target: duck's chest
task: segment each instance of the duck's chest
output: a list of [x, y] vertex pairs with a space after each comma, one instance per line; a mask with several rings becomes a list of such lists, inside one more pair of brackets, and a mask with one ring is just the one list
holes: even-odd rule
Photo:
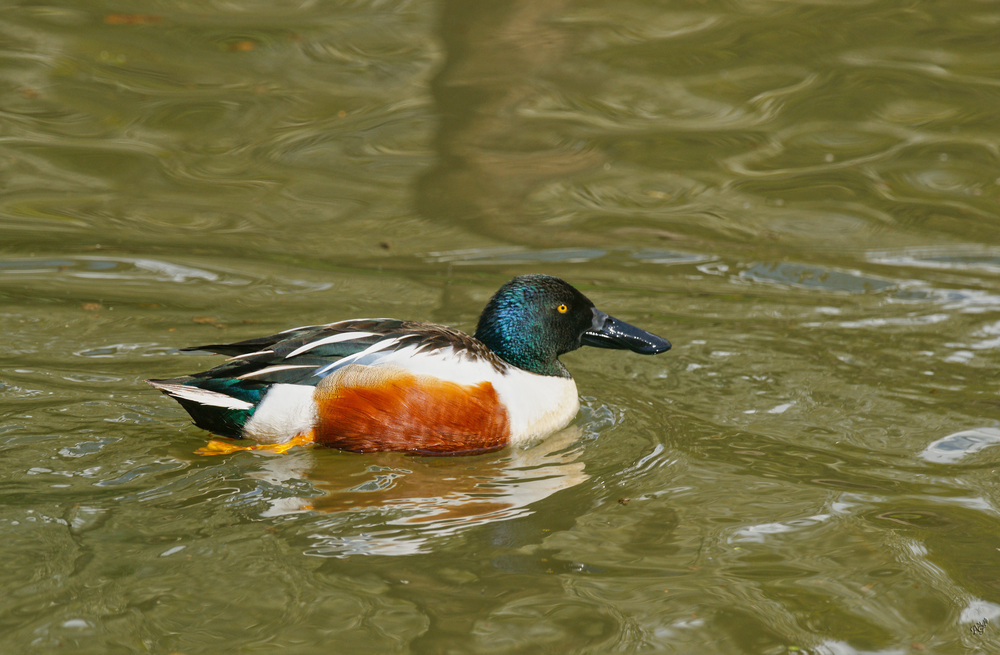
[[523, 371], [518, 370], [493, 381], [501, 402], [507, 410], [510, 429], [510, 442], [514, 443], [545, 435], [565, 427], [576, 415], [579, 409], [579, 398], [575, 381], [571, 378], [538, 375]]

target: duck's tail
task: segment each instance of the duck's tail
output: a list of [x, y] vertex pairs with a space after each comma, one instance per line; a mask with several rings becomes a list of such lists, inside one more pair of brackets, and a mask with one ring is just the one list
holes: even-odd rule
[[146, 380], [146, 382], [177, 401], [189, 414], [196, 425], [217, 435], [234, 438], [242, 438], [242, 428], [254, 413], [256, 405], [248, 400], [226, 392], [237, 390], [225, 388], [227, 380], [215, 380], [186, 376], [170, 379]]

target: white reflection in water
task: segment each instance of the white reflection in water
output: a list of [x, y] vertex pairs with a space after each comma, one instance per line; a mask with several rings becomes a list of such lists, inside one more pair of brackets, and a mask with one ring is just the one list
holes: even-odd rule
[[869, 254], [868, 258], [871, 262], [885, 265], [934, 269], [1000, 272], [1000, 253], [992, 250], [955, 247], [951, 248], [917, 248], [896, 252], [874, 252]]
[[291, 455], [266, 457], [263, 468], [253, 476], [279, 488], [308, 479], [319, 495], [310, 497], [269, 497], [263, 516], [274, 517], [310, 512], [322, 517], [310, 524], [312, 546], [306, 554], [328, 557], [344, 557], [357, 554], [401, 555], [423, 552], [429, 541], [482, 524], [511, 519], [529, 513], [532, 504], [588, 479], [582, 461], [576, 461], [583, 448], [573, 446], [583, 434], [579, 427], [573, 426], [523, 448], [515, 448], [489, 455], [465, 457], [412, 457], [397, 453], [334, 457], [317, 450]]
[[[949, 319], [951, 315], [943, 314], [932, 314], [930, 315], [921, 315], [891, 318], [874, 318], [849, 321], [841, 321], [833, 324], [842, 328], [864, 328], [894, 326], [904, 326], [927, 325], [940, 323]], [[803, 324], [807, 327], [813, 327], [825, 325], [822, 323], [814, 322]]]
[[1000, 349], [1000, 321], [984, 326], [971, 335], [981, 339], [969, 343], [967, 347], [973, 350], [981, 350]]
[[627, 248], [563, 248], [533, 249], [517, 246], [511, 247], [477, 248], [435, 252], [428, 252], [425, 256], [425, 260], [436, 263], [447, 263], [460, 265], [505, 264], [519, 263], [530, 264], [542, 262], [580, 263], [590, 262], [610, 256], [619, 255], [646, 263], [666, 265], [693, 264], [701, 264], [713, 261], [713, 256], [666, 249], [646, 248], [633, 251]]
[[825, 522], [831, 518], [831, 514], [818, 514], [812, 516], [780, 522], [775, 522], [753, 525], [737, 529], [729, 540], [731, 542], [754, 542], [761, 543], [765, 542], [767, 536], [797, 531], [806, 528], [810, 528]]
[[[792, 402], [783, 403], [775, 406], [767, 410], [763, 410], [764, 413], [771, 414], [782, 414], [795, 405], [797, 401], [790, 401]], [[743, 414], [754, 414], [761, 413], [762, 410], [750, 409], [752, 410], [745, 410]]]
[[504, 247], [502, 248], [480, 248], [426, 253], [425, 258], [430, 262], [462, 265], [501, 264], [551, 262], [580, 263], [592, 261], [604, 257], [608, 252], [603, 249], [569, 248], [543, 249], [534, 250], [521, 247]]
[[920, 455], [921, 458], [928, 462], [952, 464], [989, 446], [1000, 443], [1000, 428], [992, 427], [980, 427], [951, 434], [935, 441], [928, 445]]
[[[62, 278], [66, 277], [90, 280], [122, 281], [144, 283], [153, 280], [176, 283], [203, 282], [219, 285], [242, 287], [253, 284], [260, 277], [247, 277], [226, 269], [212, 270], [169, 261], [144, 257], [78, 256], [59, 258], [30, 258], [0, 259], [0, 277], [15, 276], [26, 278]], [[284, 294], [322, 291], [330, 288], [334, 285], [327, 281], [318, 282], [299, 279], [268, 277], [268, 284], [276, 295]]]
[[960, 623], [977, 623], [985, 620], [991, 623], [1000, 616], [1000, 605], [979, 599], [974, 599], [962, 610], [960, 618]]
[[[146, 258], [112, 258], [105, 261], [132, 264], [136, 269], [152, 273], [159, 278], [181, 283], [195, 279], [223, 283], [218, 275], [210, 271], [168, 262]], [[135, 276], [125, 272], [118, 270], [105, 272], [78, 272], [76, 276], [83, 277], [115, 279], [120, 278], [131, 278]], [[85, 260], [100, 261], [104, 258], [86, 257], [80, 257]]]
[[929, 290], [930, 295], [947, 294], [947, 300], [944, 304], [945, 309], [954, 309], [966, 314], [978, 314], [1000, 310], [1000, 295], [978, 290], [960, 289], [947, 291]]

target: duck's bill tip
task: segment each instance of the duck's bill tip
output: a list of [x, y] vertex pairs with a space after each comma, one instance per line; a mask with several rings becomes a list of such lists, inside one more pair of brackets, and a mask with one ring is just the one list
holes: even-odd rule
[[654, 340], [630, 349], [640, 354], [653, 355], [671, 350], [672, 344], [665, 339], [650, 334], [650, 337]]
[[614, 349], [626, 349], [640, 354], [651, 355], [662, 353], [671, 349], [671, 343], [665, 339], [596, 310], [595, 315], [594, 327], [583, 334], [581, 341], [582, 345]]

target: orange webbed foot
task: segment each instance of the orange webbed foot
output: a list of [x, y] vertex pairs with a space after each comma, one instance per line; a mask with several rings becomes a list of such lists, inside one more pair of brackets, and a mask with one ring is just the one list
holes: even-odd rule
[[260, 451], [278, 454], [282, 454], [296, 446], [305, 446], [315, 443], [313, 432], [297, 435], [287, 442], [268, 444], [262, 443], [246, 446], [239, 445], [226, 441], [215, 439], [210, 440], [206, 445], [196, 450], [195, 454], [206, 456], [231, 454], [240, 451]]

